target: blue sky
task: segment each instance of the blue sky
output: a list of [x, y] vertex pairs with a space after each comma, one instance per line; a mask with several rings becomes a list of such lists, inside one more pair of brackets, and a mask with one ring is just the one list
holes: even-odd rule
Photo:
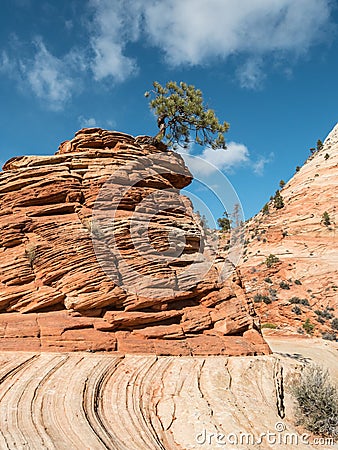
[[[214, 108], [220, 119], [230, 122], [230, 130], [227, 134], [228, 151], [213, 151], [195, 147], [192, 151], [214, 164], [228, 177], [240, 199], [246, 218], [254, 215], [277, 189], [280, 179], [288, 180], [293, 174], [296, 166], [304, 162], [318, 138], [323, 140], [338, 120], [338, 2], [334, 0], [79, 0], [70, 1], [3, 0], [1, 4], [0, 49], [0, 114], [2, 133], [0, 144], [0, 159], [2, 163], [13, 156], [25, 154], [53, 154], [61, 141], [72, 138], [75, 131], [84, 126], [97, 126], [137, 134], [156, 134], [156, 122], [143, 95], [151, 87], [153, 79], [163, 83], [169, 80], [184, 81], [201, 89], [209, 106]], [[222, 215], [222, 207], [217, 205], [213, 214]]]

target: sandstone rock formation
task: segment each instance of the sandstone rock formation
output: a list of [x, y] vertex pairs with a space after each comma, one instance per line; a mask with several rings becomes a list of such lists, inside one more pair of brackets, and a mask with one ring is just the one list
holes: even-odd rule
[[178, 191], [191, 182], [192, 177], [179, 155], [166, 149], [163, 144], [153, 145], [145, 135], [135, 138], [126, 134], [91, 128], [78, 131], [73, 140], [62, 143], [54, 156], [26, 156], [13, 158], [5, 164], [0, 180], [0, 348], [8, 350], [106, 350], [127, 353], [243, 355], [268, 353], [269, 349], [259, 331], [259, 322], [252, 305], [247, 299], [238, 274], [227, 262], [221, 269], [215, 262], [215, 252], [206, 242], [203, 229], [194, 216], [190, 201]]
[[[0, 356], [0, 383], [1, 387], [0, 406], [0, 449], [7, 450], [28, 448], [43, 450], [85, 449], [96, 450], [110, 449], [119, 450], [163, 450], [236, 448], [243, 449], [255, 448], [284, 450], [288, 449], [335, 448], [328, 440], [314, 445], [313, 435], [304, 440], [304, 429], [295, 428], [294, 406], [288, 387], [291, 377], [300, 372], [303, 362], [317, 355], [316, 363], [320, 362], [334, 367], [337, 373], [338, 344], [306, 339], [288, 339], [270, 346], [277, 347], [283, 354], [251, 357], [182, 357], [139, 355], [90, 354], [81, 352], [68, 354], [47, 353], [2, 352]], [[298, 341], [308, 342], [307, 352], [303, 354]], [[263, 434], [270, 431], [270, 438]], [[225, 437], [217, 439], [219, 434]]]
[[[283, 330], [306, 332], [303, 327], [307, 318], [314, 327], [313, 334], [328, 333], [333, 337], [338, 333], [331, 321], [338, 317], [338, 240], [337, 236], [338, 180], [338, 123], [325, 141], [322, 149], [314, 153], [281, 190], [285, 207], [278, 209], [273, 207], [274, 202], [270, 200], [268, 214], [260, 212], [246, 224], [245, 248], [243, 258], [239, 266], [247, 292], [251, 299], [256, 299], [255, 307], [263, 323], [271, 323]], [[270, 267], [266, 265], [265, 260], [271, 254], [280, 259]], [[323, 216], [326, 211], [330, 222], [326, 224]]]

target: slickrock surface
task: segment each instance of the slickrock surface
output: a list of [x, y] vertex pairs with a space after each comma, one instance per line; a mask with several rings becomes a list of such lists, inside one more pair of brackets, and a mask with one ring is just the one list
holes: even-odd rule
[[[332, 329], [332, 320], [338, 316], [338, 236], [337, 232], [338, 192], [338, 124], [325, 140], [323, 148], [312, 155], [281, 191], [285, 206], [280, 209], [274, 209], [273, 202], [269, 202], [269, 214], [261, 212], [248, 222], [246, 228], [245, 254], [239, 268], [248, 294], [252, 300], [258, 293], [273, 301], [268, 305], [256, 298], [255, 307], [262, 321], [274, 324], [285, 330], [294, 330], [301, 329], [307, 317], [314, 326], [314, 334], [324, 332], [338, 335], [338, 330]], [[271, 253], [280, 260], [270, 268], [263, 262]], [[309, 306], [288, 302], [294, 297], [308, 301]], [[330, 224], [326, 225], [323, 220], [324, 211], [328, 213]], [[294, 309], [297, 305], [301, 311]]]
[[195, 219], [190, 201], [178, 191], [191, 182], [192, 177], [179, 155], [166, 149], [162, 144], [152, 145], [149, 138], [142, 136], [135, 138], [126, 134], [91, 128], [78, 131], [73, 139], [61, 144], [55, 156], [17, 156], [6, 163], [0, 177], [0, 349], [41, 351], [106, 350], [122, 353], [154, 353], [160, 355], [205, 355], [209, 354], [242, 355], [266, 354], [270, 351], [259, 331], [259, 322], [251, 303], [247, 298], [238, 274], [228, 262], [222, 267], [215, 263], [215, 253], [205, 240], [203, 228]]
[[[280, 355], [228, 358], [223, 356], [203, 357], [140, 356], [132, 355], [121, 357], [112, 354], [64, 353], [41, 353], [5, 352], [0, 355], [0, 449], [5, 450], [19, 449], [78, 450], [88, 449], [141, 450], [211, 449], [224, 448], [249, 449], [254, 448], [283, 450], [317, 448], [338, 448], [330, 444], [314, 446], [312, 436], [306, 441], [301, 440], [304, 430], [295, 428], [293, 404], [288, 388], [291, 379], [307, 358], [299, 352], [299, 342], [285, 341]], [[324, 362], [329, 361], [337, 367], [338, 351], [334, 343], [327, 343], [325, 348], [322, 341], [310, 344], [314, 349], [317, 345]], [[262, 433], [269, 433], [270, 441], [264, 436], [260, 445], [257, 441]], [[217, 443], [217, 434], [226, 436], [221, 442], [222, 446]], [[290, 433], [299, 440], [290, 442]]]

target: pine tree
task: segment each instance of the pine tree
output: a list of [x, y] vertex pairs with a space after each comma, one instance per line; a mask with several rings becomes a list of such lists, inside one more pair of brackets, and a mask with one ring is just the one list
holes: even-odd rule
[[319, 139], [317, 140], [317, 144], [316, 148], [318, 152], [319, 151], [323, 148], [323, 144], [321, 140]]
[[214, 149], [220, 148], [226, 149], [224, 134], [230, 128], [227, 122], [220, 123], [213, 110], [206, 107], [203, 102], [202, 92], [194, 87], [183, 82], [177, 83], [173, 81], [167, 82], [165, 86], [155, 81], [153, 84], [153, 90], [145, 93], [146, 97], [154, 96], [149, 105], [157, 117], [157, 123], [159, 131], [154, 138], [155, 142], [164, 141], [167, 145], [176, 147], [178, 145], [187, 147], [191, 141], [204, 146], [210, 146]]
[[284, 202], [283, 198], [280, 193], [278, 189], [274, 197], [274, 206], [276, 209], [280, 209], [284, 207]]
[[231, 221], [228, 216], [228, 214], [229, 213], [225, 212], [223, 213], [223, 217], [217, 219], [218, 226], [220, 227], [222, 232], [225, 232], [230, 231], [231, 227]]

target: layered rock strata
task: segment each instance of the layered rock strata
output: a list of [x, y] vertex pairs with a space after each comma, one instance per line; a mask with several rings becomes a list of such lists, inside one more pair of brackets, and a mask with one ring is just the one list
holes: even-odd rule
[[203, 227], [196, 220], [190, 201], [179, 192], [192, 181], [192, 176], [179, 155], [166, 149], [162, 144], [155, 145], [145, 135], [135, 138], [127, 134], [92, 128], [79, 130], [72, 140], [63, 142], [54, 156], [26, 156], [13, 158], [5, 164], [0, 180], [0, 348], [8, 350], [96, 350], [106, 350], [126, 353], [246, 355], [268, 353], [269, 349], [259, 331], [259, 323], [252, 304], [248, 300], [238, 274], [228, 262], [219, 267], [213, 249], [206, 243]]
[[[255, 307], [261, 318], [262, 322], [269, 323], [285, 330], [305, 332], [304, 323], [308, 319], [313, 326], [309, 331], [315, 334], [328, 333], [334, 338], [338, 333], [334, 320], [338, 315], [338, 241], [337, 237], [338, 179], [338, 123], [325, 140], [324, 145], [312, 154], [302, 167], [298, 167], [295, 174], [280, 191], [285, 206], [276, 209], [273, 200], [268, 203], [268, 208], [258, 214], [246, 224], [245, 248], [243, 258], [239, 266], [246, 289], [250, 298], [256, 300]], [[265, 264], [270, 254], [278, 258], [271, 264]]]

